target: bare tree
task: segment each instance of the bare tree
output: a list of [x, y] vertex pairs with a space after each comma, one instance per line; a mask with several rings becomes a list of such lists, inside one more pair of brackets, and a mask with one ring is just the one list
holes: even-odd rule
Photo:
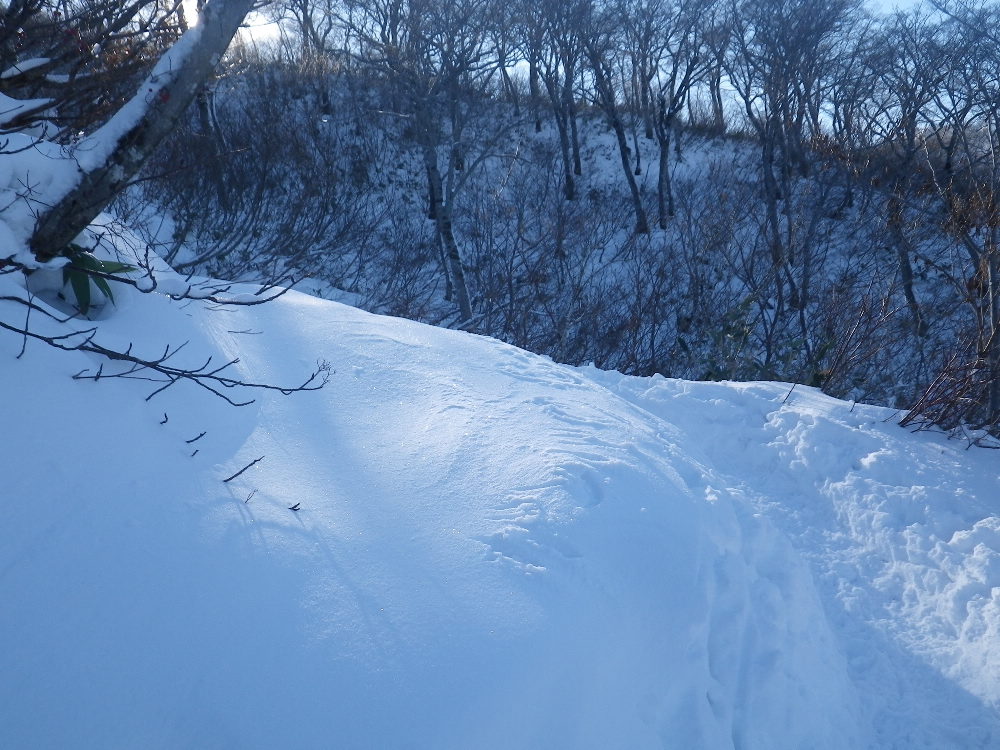
[[701, 19], [702, 37], [706, 58], [707, 73], [706, 77], [712, 113], [712, 130], [718, 134], [724, 133], [726, 129], [726, 119], [723, 92], [723, 81], [726, 61], [732, 34], [732, 6], [724, 2], [719, 2], [712, 5]]
[[619, 56], [623, 55], [622, 32], [622, 23], [612, 6], [589, 3], [582, 9], [581, 32], [584, 50], [589, 66], [589, 72], [593, 78], [594, 100], [604, 113], [615, 135], [625, 178], [631, 196], [635, 219], [635, 233], [648, 235], [650, 228], [643, 198], [631, 167], [629, 148], [619, 100], [620, 88], [615, 74], [616, 68], [621, 71]]
[[534, 124], [535, 132], [542, 132], [541, 112], [542, 94], [540, 79], [540, 65], [543, 54], [545, 32], [543, 4], [530, 0], [513, 0], [507, 7], [510, 15], [506, 16], [509, 27], [506, 32], [511, 34], [513, 43], [517, 49], [517, 55], [528, 65], [528, 102]]
[[[216, 105], [226, 149], [220, 153], [214, 139], [199, 134], [196, 114], [160, 147], [145, 169], [146, 176], [114, 207], [120, 219], [127, 210], [127, 224], [144, 226], [149, 205], [156, 206], [155, 216], [168, 215], [174, 224], [168, 244], [158, 237], [159, 229], [154, 223], [144, 235], [175, 270], [218, 278], [272, 281], [286, 277], [321, 277], [343, 289], [352, 288], [352, 269], [371, 248], [385, 205], [370, 199], [373, 178], [390, 160], [385, 140], [371, 128], [357, 133], [343, 126], [352, 114], [346, 92], [333, 99], [336, 121], [321, 100], [331, 74], [308, 60], [293, 64], [256, 58], [217, 91]], [[220, 196], [219, 183], [227, 186]]]
[[830, 140], [822, 136], [813, 141], [819, 156], [826, 158], [834, 157], [845, 174], [844, 200], [838, 212], [855, 206], [855, 190], [868, 170], [872, 155], [876, 147], [876, 131], [882, 127], [869, 116], [878, 86], [877, 66], [872, 59], [880, 57], [880, 36], [877, 24], [872, 17], [858, 16], [854, 23], [835, 45], [828, 75], [825, 106], [829, 121]]
[[538, 72], [547, 92], [560, 143], [564, 176], [564, 192], [567, 200], [575, 200], [577, 196], [576, 178], [582, 174], [575, 86], [583, 55], [581, 36], [581, 25], [588, 11], [587, 0], [564, 2], [560, 0], [547, 0], [539, 4], [540, 22], [542, 31], [540, 55], [538, 61]]
[[877, 86], [872, 110], [867, 116], [875, 124], [877, 137], [891, 156], [888, 181], [886, 219], [894, 240], [902, 287], [915, 329], [921, 336], [927, 332], [928, 324], [916, 295], [912, 261], [913, 249], [905, 231], [909, 195], [919, 182], [918, 164], [923, 145], [923, 127], [930, 114], [929, 110], [949, 74], [952, 56], [947, 45], [945, 31], [938, 19], [921, 9], [894, 14], [883, 27], [877, 50], [869, 59], [874, 68]]
[[858, 8], [857, 0], [769, 0], [758, 2], [749, 1], [734, 6], [732, 47], [727, 63], [728, 76], [742, 102], [746, 120], [753, 129], [761, 148], [761, 174], [767, 219], [764, 229], [771, 256], [775, 304], [780, 318], [786, 306], [801, 313], [806, 302], [794, 272], [797, 222], [782, 219], [789, 207], [796, 167], [804, 175], [808, 173], [807, 128], [816, 124], [818, 105], [814, 97], [820, 74], [829, 57], [832, 43]]
[[[167, 136], [213, 70], [254, 0], [212, 0], [203, 10], [201, 24], [164, 53], [139, 92], [90, 137], [88, 157], [78, 159], [77, 180], [61, 195], [35, 195], [29, 190], [15, 198], [40, 211], [28, 244], [33, 258], [17, 251], [0, 261], [0, 275], [19, 274], [25, 279], [25, 290], [0, 297], [0, 304], [23, 312], [23, 323], [5, 315], [0, 321], [0, 329], [22, 336], [21, 357], [32, 340], [65, 351], [78, 351], [98, 355], [103, 361], [96, 368], [79, 371], [74, 378], [97, 380], [111, 378], [137, 379], [157, 383], [150, 397], [179, 382], [192, 382], [235, 406], [250, 403], [225, 393], [233, 389], [274, 389], [284, 393], [321, 388], [328, 378], [329, 366], [323, 363], [300, 385], [288, 387], [253, 382], [234, 376], [228, 370], [239, 361], [186, 363], [178, 355], [185, 345], [166, 346], [159, 355], [139, 354], [131, 344], [124, 348], [109, 347], [99, 341], [98, 326], [78, 327], [73, 321], [90, 312], [92, 283], [111, 300], [112, 285], [131, 286], [143, 292], [160, 291], [175, 299], [196, 299], [218, 304], [260, 304], [284, 293], [284, 289], [261, 290], [250, 300], [234, 298], [228, 284], [171, 279], [164, 287], [149, 248], [144, 253], [133, 247], [133, 258], [126, 263], [102, 261], [72, 243], [85, 230], [93, 251], [105, 242], [108, 229], [96, 232], [87, 227], [138, 171], [161, 140]], [[40, 271], [39, 265], [59, 257], [63, 261], [60, 271], [76, 297], [69, 314], [61, 316], [57, 308], [38, 300], [33, 290]], [[77, 7], [71, 3], [60, 3], [61, 8]], [[40, 57], [38, 68], [49, 64]]]
[[1000, 427], [1000, 157], [1000, 102], [997, 98], [997, 82], [1000, 78], [999, 35], [994, 31], [1000, 18], [1000, 7], [995, 3], [972, 3], [950, 1], [934, 3], [945, 13], [946, 20], [938, 26], [943, 48], [961, 53], [939, 55], [933, 75], [928, 75], [935, 96], [922, 113], [926, 120], [917, 155], [922, 172], [931, 176], [934, 193], [940, 200], [946, 216], [945, 229], [956, 241], [962, 253], [949, 274], [959, 297], [970, 307], [975, 327], [950, 365], [944, 368], [915, 411], [948, 428], [965, 424], [990, 429], [995, 435]]
[[346, 46], [346, 41], [342, 37], [343, 27], [337, 22], [341, 6], [340, 0], [278, 0], [268, 6], [268, 15], [273, 21], [280, 24], [283, 31], [290, 31], [299, 54], [306, 59], [331, 54]]
[[[467, 182], [471, 170], [488, 158], [492, 146], [490, 137], [470, 160], [470, 144], [465, 138], [471, 103], [482, 99], [498, 64], [490, 44], [489, 28], [491, 0], [461, 0], [455, 3], [444, 0], [352, 0], [346, 4], [343, 21], [357, 44], [357, 61], [385, 77], [399, 96], [400, 108], [397, 114], [405, 118], [421, 154], [428, 188], [428, 215], [434, 220], [448, 278], [463, 324], [473, 319], [472, 299], [467, 284], [463, 259], [454, 230], [454, 214], [458, 194]], [[504, 125], [494, 131], [498, 134], [505, 129]]]
[[513, 66], [522, 61], [517, 28], [521, 16], [515, 3], [495, 2], [490, 7], [494, 16], [491, 23], [487, 24], [487, 31], [493, 47], [493, 56], [496, 60], [497, 70], [501, 79], [502, 89], [513, 109], [514, 118], [521, 118], [521, 104], [519, 92], [511, 73]]
[[[678, 116], [694, 87], [710, 69], [709, 62], [711, 58], [706, 54], [706, 34], [712, 29], [703, 26], [705, 17], [712, 18], [713, 0], [676, 0], [672, 2], [655, 1], [648, 4], [639, 15], [647, 32], [635, 36], [642, 53], [635, 57], [646, 58], [640, 69], [640, 78], [648, 76], [644, 85], [649, 89], [648, 96], [653, 103], [652, 122], [659, 148], [657, 187], [659, 226], [664, 229], [675, 210], [671, 186], [669, 156]], [[647, 39], [657, 40], [654, 44], [647, 43]]]

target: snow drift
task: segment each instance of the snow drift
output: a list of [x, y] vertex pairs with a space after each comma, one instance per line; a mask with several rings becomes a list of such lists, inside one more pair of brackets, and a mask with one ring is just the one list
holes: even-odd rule
[[[811, 389], [780, 384], [691, 383], [566, 367], [489, 339], [374, 315], [293, 292], [261, 308], [229, 308], [122, 290], [118, 313], [99, 323], [99, 341], [156, 354], [168, 343], [189, 342], [181, 354], [192, 364], [240, 357], [239, 369], [258, 381], [293, 384], [323, 358], [335, 369], [325, 390], [288, 396], [257, 391], [253, 405], [237, 409], [185, 383], [144, 401], [155, 385], [139, 380], [71, 380], [97, 360], [28, 343], [5, 333], [0, 345], [4, 448], [0, 462], [4, 515], [0, 531], [0, 745], [13, 748], [783, 748], [996, 747], [1000, 742], [1000, 497], [995, 453], [898, 428], [892, 411], [833, 400]], [[10, 275], [0, 277], [0, 295], [25, 294]], [[222, 480], [262, 457], [232, 482]]]

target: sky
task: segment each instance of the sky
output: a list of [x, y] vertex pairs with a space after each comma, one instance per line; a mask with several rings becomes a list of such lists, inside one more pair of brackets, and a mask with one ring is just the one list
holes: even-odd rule
[[[261, 40], [274, 38], [277, 33], [276, 26], [268, 21], [263, 14], [252, 14], [248, 21], [254, 38]], [[884, 12], [890, 12], [895, 9], [907, 9], [925, 3], [927, 0], [866, 0], [869, 7]], [[187, 18], [192, 22], [197, 16], [197, 0], [184, 0]]]

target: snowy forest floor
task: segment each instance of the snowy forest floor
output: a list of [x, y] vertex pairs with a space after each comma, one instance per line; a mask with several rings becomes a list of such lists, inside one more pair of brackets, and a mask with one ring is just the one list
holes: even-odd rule
[[[294, 292], [260, 307], [229, 308], [121, 289], [115, 314], [97, 323], [97, 341], [154, 355], [185, 341], [179, 364], [240, 358], [237, 371], [256, 381], [294, 385], [324, 358], [335, 370], [323, 391], [292, 394], [254, 392], [255, 403], [238, 409], [184, 382], [144, 401], [157, 384], [125, 379], [72, 380], [96, 358], [47, 348], [6, 334], [0, 340], [4, 449], [0, 460], [4, 505], [0, 539], [0, 746], [15, 748], [335, 747], [364, 748], [990, 748], [1000, 745], [1000, 486], [996, 452], [898, 427], [896, 411], [832, 399], [810, 388], [777, 383], [698, 383], [564, 366], [488, 338], [375, 315]], [[9, 274], [0, 278], [0, 296], [26, 294]], [[232, 482], [222, 480], [262, 457]]]

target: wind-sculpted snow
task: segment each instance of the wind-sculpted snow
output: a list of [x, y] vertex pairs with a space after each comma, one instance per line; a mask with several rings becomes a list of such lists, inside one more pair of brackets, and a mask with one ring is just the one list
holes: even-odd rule
[[293, 292], [266, 306], [228, 309], [195, 301], [180, 307], [157, 295], [132, 295], [126, 312], [99, 323], [101, 336], [151, 347], [191, 340], [184, 356], [232, 360], [257, 382], [296, 383], [322, 358], [336, 370], [324, 391], [286, 396], [261, 391], [253, 405], [236, 410], [182, 383], [145, 402], [152, 385], [139, 381], [74, 382], [68, 375], [95, 364], [85, 355], [57, 353], [32, 344], [19, 361], [20, 339], [0, 339], [5, 449], [0, 460], [5, 512], [0, 541], [0, 746], [100, 748], [695, 748], [718, 749], [996, 747], [998, 735], [998, 539], [996, 455], [896, 427], [889, 411], [834, 401], [811, 390], [771, 384], [699, 384], [568, 368], [488, 339], [371, 315]]

